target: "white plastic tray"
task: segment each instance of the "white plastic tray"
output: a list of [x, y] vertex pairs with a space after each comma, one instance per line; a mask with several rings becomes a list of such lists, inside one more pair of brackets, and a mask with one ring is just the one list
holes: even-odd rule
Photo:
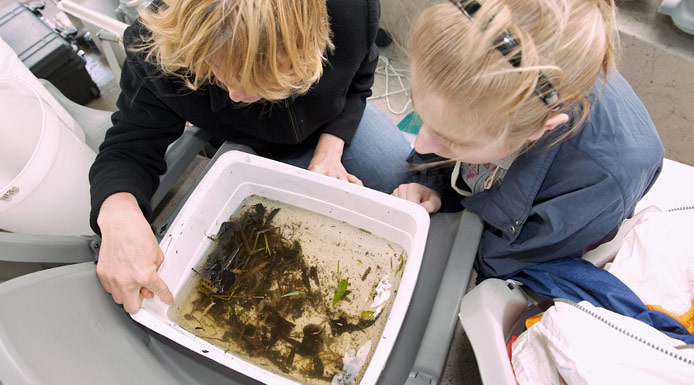
[[[213, 242], [207, 236], [218, 232], [220, 225], [234, 213], [245, 197], [256, 194], [341, 220], [402, 246], [408, 255], [401, 282], [382, 335], [360, 384], [372, 384], [376, 383], [392, 349], [411, 299], [420, 267], [429, 225], [429, 216], [421, 206], [388, 195], [257, 156], [231, 150], [219, 158], [194, 191], [174, 221], [160, 244], [165, 256], [159, 273], [175, 296], [179, 293], [189, 276], [192, 268], [198, 263]], [[141, 309], [132, 318], [152, 330], [196, 352], [257, 380], [273, 384], [296, 384], [296, 382], [280, 376], [214, 346], [179, 327], [167, 315], [168, 306], [156, 298], [144, 301]]]

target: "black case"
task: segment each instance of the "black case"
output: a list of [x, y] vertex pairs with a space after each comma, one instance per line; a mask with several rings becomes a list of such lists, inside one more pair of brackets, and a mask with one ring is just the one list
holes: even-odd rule
[[42, 78], [49, 81], [71, 100], [80, 104], [84, 104], [100, 96], [100, 91], [87, 72], [85, 60], [77, 54], [69, 43], [36, 15], [23, 5], [19, 3], [6, 7], [0, 8], [0, 36], [17, 54], [19, 58], [37, 78]]

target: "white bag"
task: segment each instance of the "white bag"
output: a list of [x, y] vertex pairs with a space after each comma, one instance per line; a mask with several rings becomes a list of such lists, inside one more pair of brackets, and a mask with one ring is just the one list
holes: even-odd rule
[[[694, 346], [683, 343], [638, 320], [596, 307], [585, 301], [576, 304], [556, 299], [555, 304], [547, 310], [540, 321], [521, 334], [512, 347], [512, 361], [518, 384], [694, 384]], [[694, 297], [694, 238], [690, 229], [694, 223], [694, 209], [663, 211], [653, 206], [645, 209], [624, 223], [614, 240], [604, 245], [586, 258], [599, 266], [610, 260], [604, 267], [623, 282], [647, 305], [658, 305], [676, 317], [691, 311]]]
[[670, 338], [656, 329], [638, 320], [596, 307], [585, 301], [578, 304], [558, 300], [545, 313], [542, 320], [520, 335], [512, 346], [512, 362], [519, 385], [534, 384], [605, 385], [622, 384], [692, 384], [694, 380], [694, 347], [677, 350], [677, 346], [684, 345], [681, 341]]

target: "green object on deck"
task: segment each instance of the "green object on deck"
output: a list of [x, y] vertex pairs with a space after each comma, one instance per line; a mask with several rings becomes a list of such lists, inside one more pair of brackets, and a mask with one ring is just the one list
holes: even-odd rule
[[415, 111], [412, 111], [401, 120], [398, 124], [400, 131], [412, 134], [417, 135], [422, 124], [421, 118], [419, 116]]

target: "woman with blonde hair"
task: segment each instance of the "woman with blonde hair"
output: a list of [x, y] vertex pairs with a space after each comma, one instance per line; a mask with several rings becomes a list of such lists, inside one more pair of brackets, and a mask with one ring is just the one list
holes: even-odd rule
[[142, 297], [156, 296], [171, 303], [171, 293], [156, 271], [164, 259], [148, 222], [153, 212], [149, 201], [166, 166], [164, 156], [167, 146], [180, 136], [187, 121], [208, 131], [218, 138], [250, 146], [259, 154], [346, 181], [389, 193], [407, 179], [409, 144], [389, 119], [366, 101], [371, 92], [378, 55], [375, 43], [380, 11], [379, 0], [156, 0], [124, 34], [127, 56], [120, 81], [121, 92], [111, 128], [90, 171], [92, 203], [91, 225], [103, 238], [96, 272], [106, 291], [130, 313], [137, 311]]
[[435, 162], [438, 166], [423, 168], [411, 183], [402, 185], [392, 194], [422, 204], [429, 212], [464, 208], [478, 213], [485, 223], [475, 266], [480, 278], [507, 276], [528, 266], [562, 258], [579, 257], [587, 250], [613, 237], [623, 220], [632, 214], [636, 204], [654, 181], [661, 167], [664, 149], [648, 113], [631, 88], [615, 68], [617, 37], [614, 2], [610, 0], [454, 0], [428, 8], [418, 19], [411, 43], [412, 90], [413, 104], [423, 122], [410, 160], [417, 163]]

